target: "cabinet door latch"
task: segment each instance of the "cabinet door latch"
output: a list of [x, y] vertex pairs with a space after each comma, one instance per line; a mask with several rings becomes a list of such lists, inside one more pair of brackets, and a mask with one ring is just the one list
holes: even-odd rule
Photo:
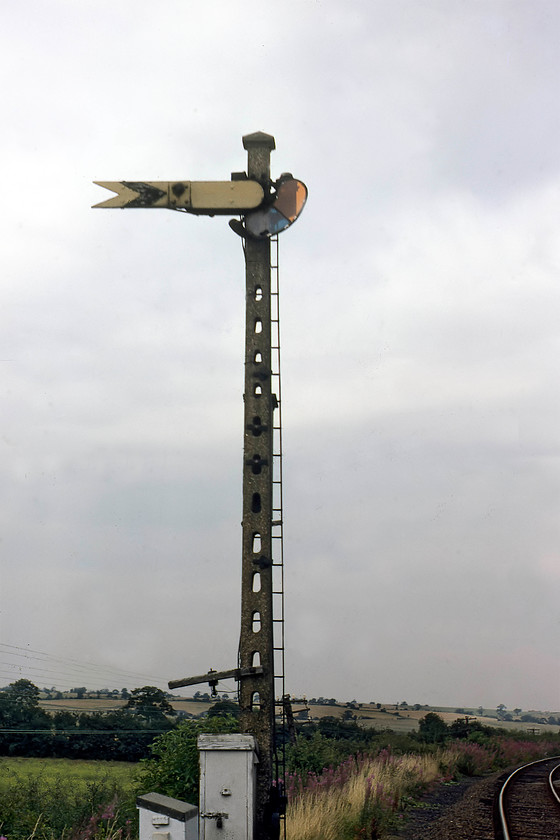
[[205, 819], [215, 819], [217, 828], [223, 828], [223, 819], [228, 819], [229, 815], [228, 813], [215, 811], [216, 812], [210, 812], [202, 813], [198, 816]]

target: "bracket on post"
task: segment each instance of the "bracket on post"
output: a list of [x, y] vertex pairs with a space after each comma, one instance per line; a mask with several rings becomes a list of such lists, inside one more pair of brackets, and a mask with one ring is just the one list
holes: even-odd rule
[[205, 674], [177, 680], [169, 681], [168, 684], [169, 689], [174, 689], [192, 685], [207, 683], [212, 687], [215, 687], [219, 681], [232, 678], [238, 681], [246, 677], [252, 677], [264, 674], [264, 669], [259, 666], [245, 668], [238, 668], [230, 670], [220, 671], [210, 670]]

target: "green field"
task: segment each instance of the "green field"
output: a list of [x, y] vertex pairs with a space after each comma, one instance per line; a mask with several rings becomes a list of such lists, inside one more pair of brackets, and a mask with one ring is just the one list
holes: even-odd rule
[[98, 783], [108, 778], [114, 779], [124, 788], [132, 788], [132, 777], [137, 765], [125, 762], [113, 762], [44, 758], [22, 758], [0, 757], [0, 794], [8, 787], [12, 785], [16, 777], [21, 780], [40, 777], [45, 780], [52, 782], [59, 780], [69, 781], [76, 786], [86, 788], [88, 784]]
[[25, 840], [32, 836], [37, 840], [65, 840], [73, 835], [77, 827], [86, 825], [92, 817], [99, 821], [108, 808], [115, 814], [102, 822], [126, 827], [130, 837], [136, 833], [136, 814], [133, 778], [137, 765], [123, 762], [86, 761], [80, 760], [0, 757], [0, 833], [12, 840]]

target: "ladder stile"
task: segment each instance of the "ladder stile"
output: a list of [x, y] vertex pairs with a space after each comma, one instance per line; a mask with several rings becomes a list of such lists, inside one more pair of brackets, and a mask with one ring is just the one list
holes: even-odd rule
[[[276, 760], [276, 782], [283, 780], [285, 772], [286, 721], [284, 700], [285, 694], [285, 635], [284, 612], [283, 499], [282, 481], [283, 477], [281, 368], [279, 262], [279, 245], [277, 236], [271, 238], [271, 315], [272, 319], [271, 332], [271, 371], [272, 387], [277, 399], [277, 407], [273, 432], [273, 485], [276, 489], [277, 494], [274, 525], [275, 531], [272, 535], [272, 552], [273, 568], [277, 570], [277, 577], [273, 591], [273, 623], [274, 677], [276, 703], [281, 707], [275, 740]], [[281, 814], [283, 834], [285, 837], [285, 814]]]

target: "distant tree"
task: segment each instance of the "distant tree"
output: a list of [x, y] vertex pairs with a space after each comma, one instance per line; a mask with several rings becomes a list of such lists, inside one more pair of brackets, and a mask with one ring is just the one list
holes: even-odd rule
[[143, 686], [145, 687], [133, 689], [130, 697], [124, 707], [125, 710], [131, 710], [143, 717], [151, 723], [163, 723], [168, 715], [175, 715], [175, 711], [162, 690], [154, 686]]
[[9, 685], [6, 690], [5, 694], [9, 702], [14, 704], [19, 710], [27, 710], [38, 707], [40, 692], [39, 688], [29, 680], [25, 679], [20, 679]]
[[[20, 679], [8, 686], [0, 695], [0, 730], [10, 730], [0, 734], [0, 754], [39, 756], [47, 755], [50, 748], [50, 732], [47, 734], [51, 724], [50, 717], [39, 705], [40, 692], [37, 686], [27, 679]], [[17, 730], [38, 730], [34, 733], [26, 732], [17, 735]]]
[[350, 713], [353, 716], [343, 720], [338, 717], [330, 716], [326, 716], [319, 719], [317, 723], [317, 728], [320, 733], [326, 737], [332, 739], [349, 740], [367, 737], [367, 733], [355, 720], [351, 710], [347, 709], [344, 714]]
[[126, 700], [130, 699], [130, 692], [125, 688], [126, 687], [122, 688], [120, 693], [121, 697], [121, 699]]
[[218, 701], [208, 710], [207, 717], [226, 716], [231, 716], [237, 719], [239, 717], [240, 711], [238, 704], [229, 699], [227, 699]]
[[473, 733], [482, 733], [491, 734], [492, 730], [490, 727], [485, 726], [478, 721], [467, 716], [466, 718], [460, 718], [454, 721], [449, 727], [449, 734], [454, 738], [476, 740], [473, 735]]
[[521, 708], [515, 708], [513, 711], [514, 714], [518, 716], [521, 714], [522, 710]]
[[479, 706], [477, 710], [477, 714], [480, 716], [483, 716], [484, 714], [484, 710], [482, 706]]
[[419, 739], [428, 743], [441, 743], [445, 738], [448, 728], [443, 719], [437, 714], [433, 712], [428, 712], [419, 722]]
[[82, 700], [87, 692], [87, 688], [83, 686], [81, 687], [73, 688], [72, 690], [76, 695], [76, 699]]

